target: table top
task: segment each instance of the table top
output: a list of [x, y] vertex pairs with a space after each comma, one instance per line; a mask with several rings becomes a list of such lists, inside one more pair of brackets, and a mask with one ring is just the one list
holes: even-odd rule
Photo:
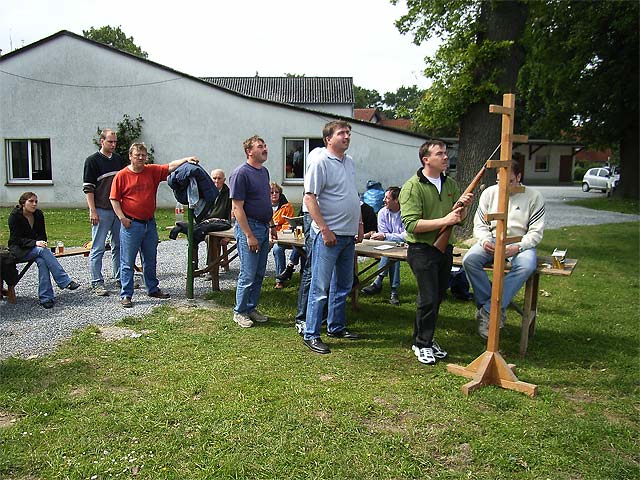
[[[394, 242], [381, 241], [366, 239], [363, 242], [355, 245], [356, 255], [361, 256], [378, 259], [384, 256], [397, 260], [406, 261], [407, 249], [407, 245], [401, 246]], [[552, 256], [538, 255], [538, 272], [547, 275], [554, 275], [567, 276], [571, 275], [577, 264], [577, 259], [566, 259], [563, 265], [564, 269], [557, 269], [552, 267]], [[278, 232], [278, 243], [284, 246], [293, 247], [304, 247], [304, 239], [296, 239], [290, 231]], [[453, 254], [453, 264], [457, 266], [462, 266], [462, 260], [468, 249], [464, 248], [454, 247]], [[210, 235], [222, 238], [235, 239], [233, 229], [228, 230], [208, 233]], [[383, 245], [388, 245], [392, 248], [382, 250], [375, 248]]]

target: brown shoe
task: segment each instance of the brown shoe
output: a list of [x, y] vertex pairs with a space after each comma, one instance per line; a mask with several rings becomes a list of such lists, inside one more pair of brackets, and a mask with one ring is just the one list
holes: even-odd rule
[[161, 290], [158, 290], [154, 292], [148, 294], [149, 297], [161, 299], [166, 299], [170, 298], [170, 294], [162, 292]]

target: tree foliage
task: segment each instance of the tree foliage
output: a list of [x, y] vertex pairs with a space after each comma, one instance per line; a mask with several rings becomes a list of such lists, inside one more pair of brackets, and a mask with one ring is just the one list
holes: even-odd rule
[[83, 35], [84, 37], [104, 44], [129, 53], [142, 58], [148, 58], [148, 54], [135, 44], [133, 37], [129, 37], [122, 31], [120, 26], [114, 28], [108, 25], [97, 29], [92, 27], [88, 30], [83, 30]]
[[462, 141], [465, 131], [486, 122], [474, 110], [487, 109], [489, 103], [496, 103], [501, 93], [514, 92], [517, 97], [516, 131], [555, 140], [570, 137], [590, 146], [620, 148], [623, 177], [621, 186], [627, 196], [638, 196], [638, 20], [638, 1], [517, 0], [513, 1], [468, 0], [406, 0], [408, 12], [395, 23], [400, 32], [413, 35], [416, 45], [435, 36], [443, 42], [435, 55], [427, 60], [426, 75], [434, 80], [413, 116], [413, 123], [432, 135], [449, 135], [458, 129], [461, 139], [459, 165], [464, 165], [465, 148]]
[[[128, 114], [124, 114], [122, 120], [118, 123], [116, 128], [114, 129], [117, 137], [116, 152], [121, 155], [126, 161], [129, 157], [128, 151], [131, 144], [141, 141], [143, 119], [140, 115], [132, 119]], [[100, 149], [100, 135], [103, 129], [109, 127], [102, 127], [98, 126], [96, 137], [94, 137], [93, 142]], [[154, 147], [148, 145], [148, 158], [147, 163], [154, 163]]]
[[354, 85], [354, 104], [355, 108], [382, 108], [382, 98], [380, 94], [375, 90], [371, 90], [361, 87]]

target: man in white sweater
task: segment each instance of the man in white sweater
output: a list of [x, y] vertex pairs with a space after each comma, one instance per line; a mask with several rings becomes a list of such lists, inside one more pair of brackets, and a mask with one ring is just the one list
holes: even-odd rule
[[[500, 327], [504, 325], [506, 308], [522, 286], [537, 267], [536, 247], [543, 237], [545, 208], [543, 196], [536, 190], [526, 187], [523, 193], [511, 193], [509, 199], [507, 230], [507, 237], [522, 236], [521, 240], [517, 243], [510, 244], [505, 247], [505, 257], [511, 261], [511, 269], [504, 277]], [[479, 241], [468, 251], [463, 260], [463, 267], [473, 288], [474, 297], [477, 307], [476, 319], [478, 323], [478, 332], [485, 340], [488, 336], [491, 300], [491, 283], [483, 267], [494, 259], [496, 220], [489, 222], [485, 219], [485, 214], [498, 211], [498, 186], [494, 185], [485, 190], [481, 195], [474, 220], [474, 236]], [[518, 162], [512, 161], [510, 187], [520, 185], [522, 176]]]

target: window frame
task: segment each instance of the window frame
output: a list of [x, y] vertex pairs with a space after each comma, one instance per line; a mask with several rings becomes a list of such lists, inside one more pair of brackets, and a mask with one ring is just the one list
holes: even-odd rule
[[[307, 159], [309, 152], [318, 146], [324, 146], [323, 139], [320, 137], [297, 137], [293, 136], [291, 137], [283, 137], [283, 143], [282, 184], [284, 186], [300, 186], [304, 184], [304, 172], [306, 172], [307, 164]], [[288, 159], [289, 153], [288, 148], [289, 142], [303, 142], [302, 146], [303, 150], [303, 163], [302, 167], [303, 175], [302, 177], [288, 177], [287, 174]], [[294, 150], [292, 150], [290, 155], [293, 155]]]
[[[535, 154], [534, 159], [534, 171], [537, 172], [549, 172], [550, 164], [550, 154], [546, 153], [547, 154]], [[539, 167], [539, 163], [540, 164], [542, 159], [544, 159], [544, 167]], [[540, 158], [541, 160], [538, 159]]]
[[[51, 138], [40, 137], [38, 138], [9, 138], [5, 139], [5, 152], [7, 179], [7, 185], [32, 184], [48, 185], [53, 183], [51, 145]], [[16, 177], [14, 173], [13, 146], [19, 143], [26, 143], [26, 148], [27, 158], [26, 157], [28, 177]], [[33, 178], [38, 176], [37, 172], [43, 172], [50, 178]], [[43, 168], [42, 170], [35, 169], [35, 162], [42, 162]], [[34, 151], [39, 148], [41, 152], [40, 158], [34, 158]]]

